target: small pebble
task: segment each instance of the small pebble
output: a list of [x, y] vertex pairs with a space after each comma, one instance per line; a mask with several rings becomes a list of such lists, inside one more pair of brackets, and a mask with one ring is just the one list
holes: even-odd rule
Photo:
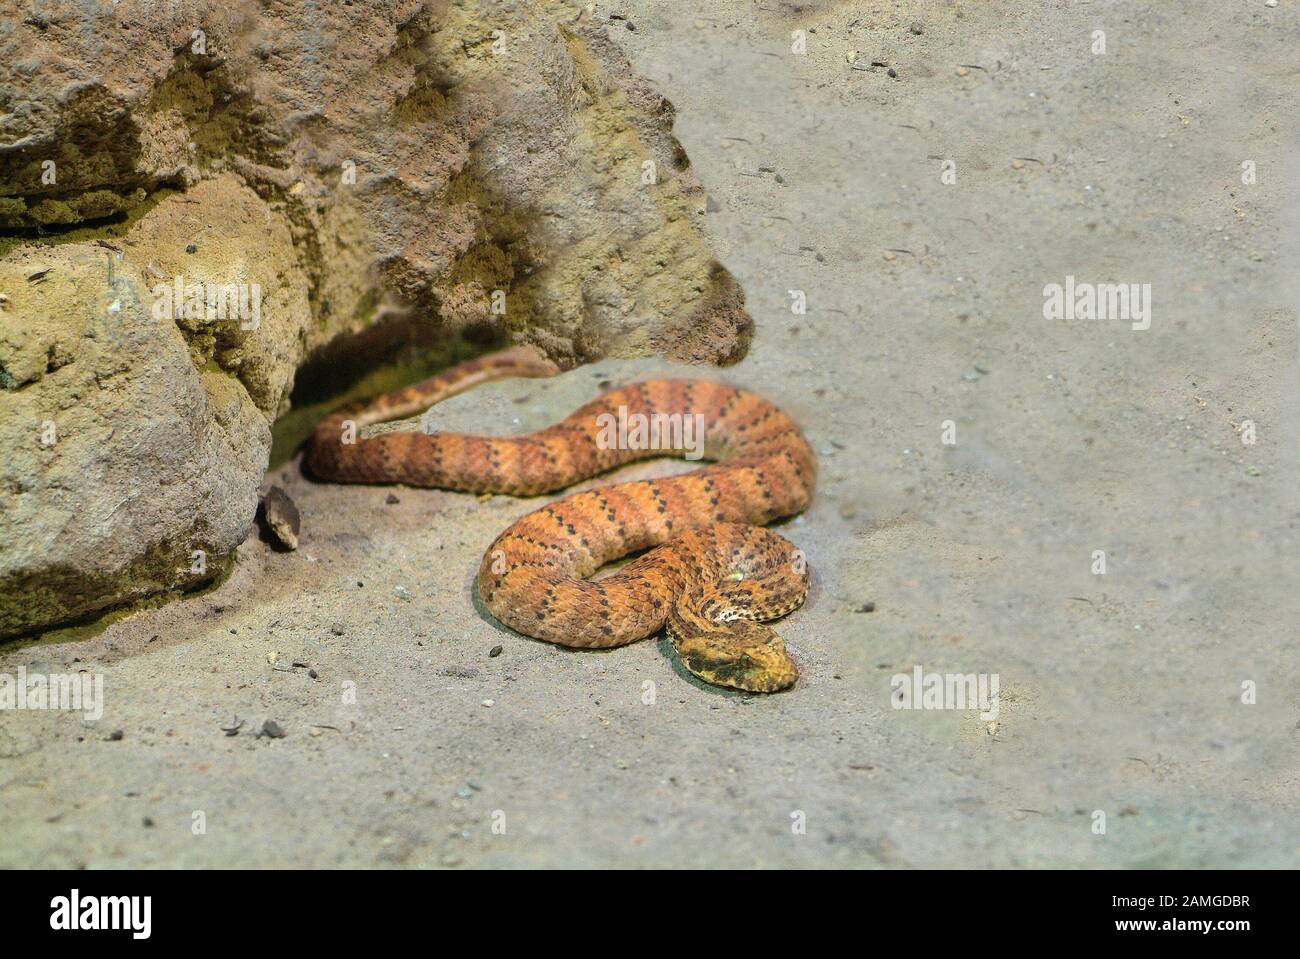
[[503, 651], [503, 646], [497, 645], [490, 649], [489, 653], [489, 657], [494, 658], [500, 655]]
[[146, 828], [151, 828], [155, 825], [154, 820], [150, 817], [145, 816], [142, 820], [142, 825]]
[[495, 705], [494, 700], [490, 699], [484, 699], [481, 703], [482, 706], [490, 708]]
[[297, 507], [289, 496], [279, 486], [272, 486], [262, 500], [262, 518], [269, 531], [279, 543], [289, 550], [297, 550], [300, 528], [300, 517]]
[[285, 738], [287, 735], [286, 731], [274, 720], [266, 720], [263, 725], [261, 731], [261, 735], [275, 739]]
[[909, 26], [909, 32], [915, 35], [923, 35], [923, 25], [918, 21], [913, 21]]
[[400, 503], [400, 499], [394, 493], [388, 493], [385, 501], [387, 505], [395, 505]]
[[107, 739], [110, 741], [121, 741], [124, 737], [124, 731], [119, 729], [112, 732]]
[[875, 611], [876, 605], [873, 601], [869, 601], [862, 604], [856, 611], [858, 613], [869, 613]]
[[187, 245], [185, 250], [187, 254], [195, 254], [198, 248], [196, 244], [190, 243], [192, 244]]
[[887, 75], [891, 78], [897, 78], [898, 74], [895, 68], [889, 67], [887, 70]]

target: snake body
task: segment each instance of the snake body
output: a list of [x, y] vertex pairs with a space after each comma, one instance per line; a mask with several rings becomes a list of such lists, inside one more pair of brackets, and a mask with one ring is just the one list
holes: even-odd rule
[[[547, 429], [511, 438], [446, 433], [396, 432], [364, 437], [357, 433], [366, 425], [418, 413], [434, 403], [484, 382], [511, 376], [550, 377], [559, 369], [529, 347], [515, 347], [458, 365], [423, 383], [339, 410], [318, 423], [306, 451], [306, 467], [320, 479], [339, 482], [390, 483], [522, 496], [552, 492], [642, 458], [687, 453], [684, 443], [654, 449], [634, 442], [608, 442], [610, 417], [703, 416], [705, 467], [678, 476], [613, 484], [575, 493], [527, 514], [503, 531], [485, 552], [476, 580], [483, 604], [502, 623], [527, 636], [570, 647], [605, 648], [634, 642], [666, 629], [686, 669], [708, 683], [750, 691], [772, 692], [791, 686], [798, 668], [776, 632], [764, 624], [801, 606], [809, 586], [803, 555], [787, 540], [762, 526], [806, 509], [815, 484], [816, 460], [800, 429], [787, 414], [757, 394], [716, 382], [660, 378], [611, 389]], [[604, 578], [590, 579], [603, 565], [647, 550]]]

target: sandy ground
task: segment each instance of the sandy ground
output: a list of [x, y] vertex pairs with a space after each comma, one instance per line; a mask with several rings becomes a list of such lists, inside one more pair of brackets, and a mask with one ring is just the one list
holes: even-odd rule
[[[804, 670], [796, 689], [770, 698], [726, 693], [687, 679], [661, 641], [603, 653], [558, 650], [504, 631], [470, 601], [471, 576], [490, 538], [537, 502], [430, 491], [313, 485], [290, 464], [272, 476], [296, 499], [305, 519], [301, 550], [282, 554], [253, 538], [226, 583], [200, 596], [3, 650], [0, 666], [103, 672], [108, 706], [97, 724], [70, 713], [5, 713], [0, 732], [0, 866], [666, 866], [1288, 866], [1298, 864], [1297, 756], [1296, 241], [1297, 12], [1291, 3], [864, 3], [794, 7], [763, 4], [629, 3], [613, 28], [635, 64], [678, 108], [678, 133], [711, 197], [708, 233], [746, 289], [759, 330], [751, 355], [724, 377], [760, 390], [797, 415], [822, 459], [816, 505], [782, 530], [807, 551], [816, 581], [808, 605], [780, 625]], [[540, 427], [594, 394], [598, 385], [662, 367], [610, 360], [552, 381], [500, 383], [437, 408], [439, 427], [497, 432]], [[889, 678], [916, 665], [935, 672], [998, 674], [1003, 695], [995, 724], [964, 710], [892, 710]], [[1152, 321], [1043, 319], [1043, 287], [1076, 280], [1152, 284]], [[283, 726], [284, 739], [254, 736], [268, 718]], [[792, 314], [790, 290], [805, 291], [807, 314]], [[806, 30], [807, 53], [790, 53], [794, 29]], [[1256, 161], [1257, 183], [1241, 183], [1242, 161]], [[1241, 421], [1253, 421], [1257, 443], [1242, 443]], [[1106, 30], [1106, 53], [1092, 53], [1095, 29]]]

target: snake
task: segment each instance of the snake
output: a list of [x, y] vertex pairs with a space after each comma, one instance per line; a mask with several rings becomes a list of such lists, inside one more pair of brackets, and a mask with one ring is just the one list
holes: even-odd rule
[[[799, 677], [798, 664], [770, 623], [803, 605], [811, 582], [805, 555], [767, 524], [801, 513], [810, 503], [816, 479], [816, 457], [796, 422], [777, 406], [753, 392], [720, 382], [679, 378], [652, 379], [614, 386], [548, 428], [517, 436], [483, 436], [449, 432], [399, 431], [362, 435], [367, 426], [413, 415], [482, 383], [509, 377], [550, 377], [561, 370], [536, 348], [522, 344], [462, 362], [421, 383], [344, 406], [320, 420], [307, 443], [303, 461], [308, 473], [325, 482], [392, 484], [524, 497], [552, 493], [636, 461], [665, 455], [702, 460], [701, 467], [677, 475], [594, 486], [550, 502], [510, 524], [486, 549], [475, 579], [481, 603], [500, 623], [523, 635], [565, 647], [597, 649], [621, 646], [665, 632], [686, 671], [714, 686], [764, 694], [790, 688]], [[598, 576], [604, 566], [627, 560]]]

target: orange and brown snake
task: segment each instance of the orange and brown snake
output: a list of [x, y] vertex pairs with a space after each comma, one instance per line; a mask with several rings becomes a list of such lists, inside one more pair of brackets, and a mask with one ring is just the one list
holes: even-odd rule
[[[642, 458], [687, 453], [679, 430], [670, 449], [626, 440], [611, 442], [611, 416], [636, 423], [635, 417], [702, 417], [705, 467], [667, 478], [618, 483], [572, 494], [520, 518], [496, 538], [483, 557], [476, 583], [485, 607], [502, 623], [527, 636], [570, 647], [611, 648], [653, 635], [665, 627], [686, 669], [711, 684], [758, 692], [776, 692], [796, 682], [798, 669], [777, 632], [763, 624], [802, 605], [809, 585], [802, 552], [763, 525], [805, 510], [812, 496], [816, 471], [815, 457], [797, 424], [779, 408], [754, 393], [716, 382], [660, 378], [611, 389], [549, 428], [515, 437], [488, 437], [449, 433], [397, 432], [361, 437], [363, 426], [413, 414], [476, 385], [505, 377], [555, 376], [559, 368], [530, 347], [515, 347], [458, 365], [422, 383], [338, 411], [319, 422], [307, 447], [306, 466], [319, 479], [338, 482], [387, 483], [523, 496], [552, 492]], [[602, 566], [641, 551], [648, 551], [601, 579], [590, 579]]]

